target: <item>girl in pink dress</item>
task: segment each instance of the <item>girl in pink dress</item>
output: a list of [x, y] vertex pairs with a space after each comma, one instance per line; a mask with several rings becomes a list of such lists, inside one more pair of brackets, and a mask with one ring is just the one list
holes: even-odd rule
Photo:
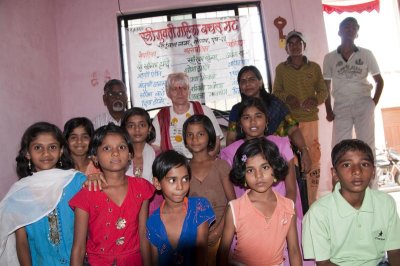
[[284, 254], [285, 242], [288, 247], [290, 265], [295, 266], [302, 265], [301, 253], [297, 237], [296, 218], [293, 201], [280, 195], [272, 189], [273, 184], [285, 178], [288, 171], [287, 163], [280, 155], [277, 147], [274, 143], [263, 138], [253, 138], [243, 143], [235, 154], [232, 170], [230, 176], [234, 183], [240, 184], [249, 189], [243, 196], [230, 202], [225, 217], [225, 224], [220, 246], [218, 252], [218, 265], [228, 265], [229, 252], [234, 235], [236, 234], [237, 242], [231, 261], [235, 265], [283, 265], [285, 259]]
[[153, 196], [154, 188], [149, 182], [142, 178], [130, 178], [124, 174], [132, 157], [133, 149], [130, 138], [125, 130], [113, 124], [109, 124], [100, 128], [96, 131], [90, 146], [90, 154], [94, 163], [100, 167], [108, 184], [102, 191], [89, 192], [85, 187], [73, 197], [69, 203], [75, 212], [74, 240], [71, 255], [71, 265], [82, 265], [86, 251], [89, 265], [140, 265], [150, 263], [150, 247], [146, 237], [145, 223], [148, 216], [148, 200]]
[[[273, 185], [273, 190], [290, 199], [295, 203], [295, 209], [297, 217], [297, 227], [299, 243], [301, 243], [302, 222], [303, 214], [300, 196], [296, 179], [294, 157], [288, 137], [281, 137], [273, 135], [266, 136], [268, 125], [268, 120], [266, 108], [261, 99], [253, 97], [247, 97], [242, 103], [239, 108], [239, 115], [238, 136], [243, 137], [227, 147], [221, 150], [220, 157], [228, 162], [232, 166], [234, 156], [237, 150], [240, 146], [246, 140], [257, 138], [265, 138], [271, 141], [278, 147], [280, 154], [288, 163], [289, 170], [284, 180], [277, 182]], [[239, 197], [245, 193], [245, 189], [241, 186], [235, 186], [236, 197]], [[285, 265], [289, 265], [286, 259]], [[310, 266], [315, 263], [310, 262]], [[287, 257], [287, 250], [285, 255]]]
[[[243, 101], [239, 108], [239, 123], [238, 128], [239, 134], [242, 138], [223, 149], [221, 151], [220, 155], [221, 159], [225, 160], [232, 166], [234, 155], [241, 144], [246, 140], [264, 137], [276, 144], [282, 157], [288, 162], [289, 170], [285, 180], [274, 185], [274, 189], [284, 196], [290, 198], [295, 202], [297, 214], [302, 219], [302, 211], [300, 197], [298, 191], [295, 173], [294, 157], [288, 137], [281, 137], [273, 135], [267, 136], [265, 135], [268, 127], [268, 119], [265, 105], [263, 103], [259, 98], [249, 97]], [[235, 186], [236, 195], [238, 197], [244, 194], [245, 190], [243, 187]]]

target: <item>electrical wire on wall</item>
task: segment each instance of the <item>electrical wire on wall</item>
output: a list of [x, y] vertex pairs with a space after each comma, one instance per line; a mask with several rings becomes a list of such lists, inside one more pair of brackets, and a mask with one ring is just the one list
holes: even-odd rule
[[291, 15], [293, 22], [293, 30], [296, 30], [296, 22], [293, 10], [293, 0], [290, 0], [290, 7]]
[[121, 10], [120, 4], [120, 0], [116, 0], [118, 1], [118, 8], [121, 15], [121, 16], [125, 16], [125, 15]]

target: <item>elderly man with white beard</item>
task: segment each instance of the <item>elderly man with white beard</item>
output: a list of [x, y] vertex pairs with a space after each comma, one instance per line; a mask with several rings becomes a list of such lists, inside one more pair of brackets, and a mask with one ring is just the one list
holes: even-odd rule
[[123, 116], [127, 106], [127, 95], [126, 88], [125, 84], [121, 81], [116, 79], [111, 79], [105, 84], [104, 89], [103, 101], [108, 110], [108, 112], [99, 115], [93, 119], [93, 124], [95, 129], [96, 129], [111, 122], [117, 125], [120, 125]]

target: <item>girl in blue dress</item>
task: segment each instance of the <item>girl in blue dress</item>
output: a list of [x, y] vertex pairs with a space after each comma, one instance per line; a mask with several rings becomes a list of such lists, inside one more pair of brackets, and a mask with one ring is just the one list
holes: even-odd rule
[[160, 207], [149, 218], [147, 222], [147, 237], [151, 243], [153, 265], [207, 265], [207, 253], [208, 231], [209, 225], [215, 220], [215, 216], [211, 206], [207, 199], [198, 197], [186, 198], [189, 189], [190, 175], [190, 169], [186, 157], [175, 151], [171, 150], [160, 154], [155, 160], [152, 167], [154, 177], [153, 182], [157, 190], [161, 190], [164, 197], [164, 200]]
[[69, 199], [78, 192], [86, 178], [82, 173], [72, 170], [62, 170], [72, 168], [72, 161], [62, 154], [65, 143], [61, 130], [54, 125], [46, 122], [38, 122], [29, 127], [25, 132], [22, 138], [20, 151], [16, 159], [17, 163], [17, 173], [20, 180], [13, 185], [0, 204], [0, 265], [69, 265], [73, 236], [74, 214], [68, 205]]

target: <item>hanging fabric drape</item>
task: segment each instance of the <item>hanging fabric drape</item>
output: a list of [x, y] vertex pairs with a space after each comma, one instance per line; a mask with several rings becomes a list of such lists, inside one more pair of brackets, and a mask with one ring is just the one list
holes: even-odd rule
[[378, 11], [379, 13], [379, 0], [322, 0], [323, 11], [327, 12], [329, 14], [335, 12], [339, 13], [348, 12], [356, 12], [360, 13], [364, 11], [370, 12], [374, 10]]

